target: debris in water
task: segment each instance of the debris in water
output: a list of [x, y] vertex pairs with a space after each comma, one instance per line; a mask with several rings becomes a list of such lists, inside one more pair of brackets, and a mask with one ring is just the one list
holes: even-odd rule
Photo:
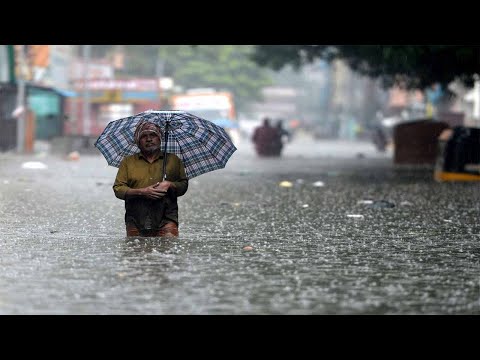
[[22, 168], [27, 169], [47, 169], [47, 165], [43, 164], [45, 163], [34, 161], [30, 161], [32, 162], [25, 162], [22, 164]]
[[76, 161], [80, 159], [80, 155], [78, 151], [72, 151], [74, 152], [70, 152], [67, 156], [67, 160]]
[[379, 201], [374, 201], [372, 205], [371, 203], [371, 207], [376, 208], [391, 208], [395, 207], [395, 204], [391, 202], [384, 200], [377, 200]]
[[358, 214], [347, 214], [347, 217], [353, 218], [357, 218], [362, 219], [364, 218], [364, 215]]

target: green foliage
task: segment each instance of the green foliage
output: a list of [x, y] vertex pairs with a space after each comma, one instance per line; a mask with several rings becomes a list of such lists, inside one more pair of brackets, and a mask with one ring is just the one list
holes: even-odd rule
[[159, 48], [159, 57], [164, 63], [165, 76], [172, 76], [177, 84], [185, 88], [211, 87], [220, 90], [227, 90], [233, 92], [237, 108], [241, 110], [246, 107], [249, 102], [258, 100], [260, 96], [260, 89], [272, 83], [268, 71], [260, 67], [250, 59], [253, 50], [252, 46], [224, 45], [164, 45]]
[[[253, 51], [253, 46], [246, 45], [124, 45], [122, 47], [125, 53], [125, 69], [116, 74], [120, 76], [133, 76], [146, 77], [167, 76], [174, 78], [175, 84], [187, 88], [211, 87], [220, 90], [228, 90], [234, 94], [237, 109], [241, 111], [251, 102], [259, 100], [261, 88], [271, 84], [270, 72], [259, 66], [250, 58]], [[96, 57], [107, 57], [117, 49], [119, 45], [93, 45], [92, 52]]]
[[320, 58], [330, 61], [337, 58], [345, 61], [355, 71], [373, 78], [380, 78], [384, 86], [388, 87], [394, 84], [402, 85], [410, 89], [424, 89], [438, 82], [445, 87], [454, 80], [458, 80], [468, 87], [472, 87], [477, 74], [480, 74], [480, 46], [440, 45], [256, 45], [252, 58], [257, 64], [277, 70], [288, 64], [296, 68]]

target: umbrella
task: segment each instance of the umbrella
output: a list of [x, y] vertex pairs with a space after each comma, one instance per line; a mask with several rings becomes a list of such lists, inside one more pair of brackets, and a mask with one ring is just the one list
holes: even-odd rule
[[[104, 155], [108, 164], [115, 167], [119, 166], [124, 157], [140, 152], [134, 141], [134, 134], [137, 124], [141, 121], [147, 121], [157, 124], [162, 128], [164, 135], [163, 144], [165, 153], [174, 153], [182, 160], [187, 178], [192, 178], [210, 171], [224, 168], [228, 160], [237, 149], [223, 128], [211, 122], [184, 111], [173, 110], [169, 111], [160, 111], [149, 110], [135, 115], [110, 122], [96, 141], [94, 145]], [[163, 172], [165, 180], [166, 161], [164, 161]]]

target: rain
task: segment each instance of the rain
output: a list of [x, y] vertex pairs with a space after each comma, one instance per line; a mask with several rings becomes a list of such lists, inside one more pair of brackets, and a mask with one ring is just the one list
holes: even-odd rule
[[[187, 108], [190, 103], [180, 97], [189, 88], [210, 89], [201, 77], [184, 78], [175, 67], [188, 66], [190, 57], [202, 64], [217, 52], [226, 58], [233, 47], [213, 45], [198, 49], [177, 45], [123, 46], [50, 45], [50, 62], [44, 75], [33, 72], [23, 90], [8, 85], [8, 78], [2, 78], [0, 100], [3, 105], [1, 124], [21, 117], [26, 135], [20, 140], [15, 132], [0, 134], [0, 315], [32, 314], [85, 315], [180, 315], [187, 314], [210, 315], [363, 315], [480, 314], [480, 182], [459, 180], [463, 176], [476, 177], [474, 159], [467, 170], [447, 170], [448, 157], [443, 158], [437, 139], [445, 128], [456, 128], [457, 114], [463, 111], [462, 127], [469, 129], [480, 128], [480, 115], [476, 107], [458, 108], [448, 117], [418, 123], [424, 133], [434, 132], [435, 147], [402, 148], [402, 143], [416, 132], [401, 135], [394, 128], [406, 129], [428, 115], [439, 91], [400, 91], [392, 86], [386, 88], [340, 63], [334, 66], [322, 60], [304, 66], [303, 71], [265, 69], [249, 59], [237, 69], [245, 74], [255, 72], [259, 94], [252, 98], [223, 84], [219, 90], [238, 95], [232, 128], [222, 123], [237, 148], [224, 167], [191, 178], [186, 194], [178, 198], [180, 237], [126, 237], [123, 201], [114, 196], [112, 188], [118, 169], [109, 165], [94, 143], [109, 122], [144, 111], [133, 98], [136, 92], [122, 87], [151, 86], [147, 79], [161, 80], [163, 88], [157, 110], [174, 99]], [[80, 80], [83, 75], [81, 64], [87, 58], [98, 72], [109, 74], [118, 91], [98, 90], [102, 85], [93, 78], [91, 90], [59, 83], [63, 75], [54, 72], [55, 59], [68, 51]], [[280, 156], [259, 156], [251, 136], [266, 116], [273, 121], [282, 118], [291, 138], [284, 138]], [[349, 100], [336, 116], [327, 105], [338, 100], [331, 84], [336, 78], [342, 86], [351, 85]], [[57, 122], [46, 109], [54, 103], [54, 93], [66, 104]], [[28, 129], [30, 112], [16, 106], [20, 95], [34, 114], [36, 130]], [[237, 59], [253, 51], [253, 47], [237, 46]], [[381, 125], [385, 143], [381, 146], [373, 128]], [[380, 115], [379, 111], [403, 106], [396, 115]], [[457, 92], [468, 99], [470, 89], [456, 83]], [[115, 72], [138, 79], [128, 86]], [[361, 89], [370, 89], [371, 103], [361, 97]], [[480, 101], [480, 93], [473, 92], [472, 101]], [[3, 44], [0, 57], [11, 51]], [[446, 180], [452, 173], [459, 175], [456, 181]], [[272, 99], [290, 105], [279, 108]], [[135, 95], [151, 96], [148, 89]], [[107, 58], [113, 65], [101, 68]], [[216, 70], [219, 77], [224, 69], [219, 65]], [[30, 55], [26, 47], [20, 57]], [[214, 71], [205, 65], [201, 72]], [[90, 117], [83, 115], [88, 104]], [[172, 63], [176, 55], [182, 63]], [[336, 76], [343, 70], [341, 82]]]

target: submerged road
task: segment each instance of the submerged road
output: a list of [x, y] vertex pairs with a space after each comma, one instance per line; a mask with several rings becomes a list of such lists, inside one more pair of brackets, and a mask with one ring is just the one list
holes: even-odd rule
[[117, 169], [108, 166], [101, 155], [81, 155], [79, 161], [69, 161], [61, 157], [42, 152], [29, 156], [0, 152], [0, 314], [480, 314], [480, 187], [478, 183], [435, 183], [428, 167], [395, 167], [389, 154], [377, 154], [371, 144], [327, 141], [315, 142], [305, 137], [288, 144], [282, 157], [275, 159], [258, 159], [247, 141], [241, 142], [226, 168], [191, 179], [188, 193], [180, 199], [180, 237], [176, 239], [126, 239], [123, 202], [115, 197], [111, 188]]

